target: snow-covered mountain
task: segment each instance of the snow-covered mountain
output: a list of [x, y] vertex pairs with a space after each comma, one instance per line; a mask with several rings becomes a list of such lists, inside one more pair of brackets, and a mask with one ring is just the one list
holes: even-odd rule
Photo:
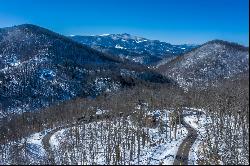
[[24, 112], [27, 110], [32, 110], [61, 101], [67, 100], [76, 97], [96, 96], [104, 91], [108, 92], [126, 86], [132, 86], [138, 83], [149, 82], [170, 83], [172, 81], [141, 65], [129, 62], [116, 57], [105, 54], [78, 43], [68, 38], [43, 28], [33, 25], [25, 24], [23, 25], [0, 29], [0, 116], [10, 111], [19, 112]]
[[168, 43], [157, 40], [151, 40], [141, 37], [133, 36], [129, 34], [125, 33], [123, 34], [107, 34], [92, 36], [69, 36], [74, 40], [106, 53], [117, 55], [124, 58], [143, 64], [148, 64], [146, 65], [154, 64], [164, 58], [171, 58], [172, 56], [176, 56], [191, 50], [198, 46], [194, 45], [189, 45], [185, 44], [181, 45], [172, 45]]
[[176, 58], [169, 62], [163, 63], [159, 64], [158, 69], [162, 74], [167, 75], [172, 78], [176, 80], [181, 86], [186, 88], [194, 86], [197, 87], [203, 87], [210, 83], [215, 84], [219, 80], [233, 77], [241, 73], [248, 72], [249, 70], [249, 48], [237, 44], [219, 40], [214, 40], [204, 44], [198, 48], [195, 49], [187, 53], [182, 56]]

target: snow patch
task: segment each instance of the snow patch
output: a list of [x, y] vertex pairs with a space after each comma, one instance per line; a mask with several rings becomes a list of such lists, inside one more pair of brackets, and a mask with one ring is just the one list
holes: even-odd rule
[[97, 109], [96, 114], [97, 115], [101, 115], [109, 112], [109, 110], [107, 110]]
[[117, 44], [116, 44], [115, 48], [122, 49], [127, 49], [123, 47]]
[[111, 34], [100, 34], [102, 35], [98, 35], [101, 36], [109, 36]]

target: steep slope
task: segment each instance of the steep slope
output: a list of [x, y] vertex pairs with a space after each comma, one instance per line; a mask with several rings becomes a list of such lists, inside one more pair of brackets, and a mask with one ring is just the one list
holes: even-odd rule
[[193, 45], [172, 45], [165, 42], [161, 42], [157, 40], [151, 40], [144, 38], [130, 35], [130, 34], [125, 33], [123, 34], [107, 34], [95, 36], [71, 36], [72, 39], [86, 45], [90, 46], [103, 52], [109, 53], [115, 55], [143, 64], [152, 65], [159, 61], [163, 58], [166, 58], [179, 55], [198, 46]]
[[249, 68], [249, 49], [246, 47], [237, 44], [219, 40], [214, 40], [204, 44], [198, 48], [191, 51], [165, 64], [158, 65], [158, 70], [163, 74], [168, 76], [176, 80], [181, 86], [186, 88], [191, 87], [202, 87], [210, 83], [215, 84], [220, 80], [226, 78], [230, 78], [241, 73], [247, 72]]
[[68, 38], [43, 28], [33, 25], [25, 24], [23, 25], [0, 29], [0, 116], [10, 112], [23, 112], [40, 108], [61, 101], [70, 99], [76, 97], [96, 96], [105, 91], [109, 91], [116, 90], [123, 87], [132, 86], [138, 83], [145, 83], [149, 82], [162, 83], [168, 83], [172, 84], [172, 81], [148, 69], [137, 64], [131, 63], [125, 60], [102, 53], [74, 41]]

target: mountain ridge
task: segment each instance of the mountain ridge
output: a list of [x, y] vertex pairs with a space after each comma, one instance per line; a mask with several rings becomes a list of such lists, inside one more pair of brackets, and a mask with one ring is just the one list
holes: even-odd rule
[[213, 40], [208, 42], [186, 53], [182, 56], [180, 56], [164, 64], [160, 64], [157, 68], [158, 71], [165, 75], [167, 75], [174, 79], [182, 86], [187, 88], [195, 85], [200, 87], [204, 86], [210, 82], [215, 82], [221, 78], [229, 78], [233, 76], [242, 72], [248, 71], [249, 67], [249, 48], [236, 43], [220, 40]]
[[69, 37], [78, 42], [104, 52], [121, 57], [121, 58], [126, 59], [146, 65], [152, 65], [165, 58], [170, 57], [177, 56], [194, 48], [198, 46], [194, 45], [187, 44], [179, 45], [172, 45], [169, 43], [156, 40], [147, 39], [143, 37], [134, 36], [127, 33], [123, 33], [121, 34], [110, 34], [90, 36], [86, 36], [76, 35]]
[[103, 53], [78, 43], [62, 35], [41, 27], [29, 24], [23, 24], [23, 25], [0, 29], [0, 94], [1, 104], [4, 114], [8, 112], [35, 110], [42, 107], [47, 106], [60, 101], [64, 101], [76, 97], [96, 96], [104, 92], [114, 91], [124, 87], [130, 87], [137, 84], [160, 83], [175, 84], [173, 80], [167, 78], [144, 66]]

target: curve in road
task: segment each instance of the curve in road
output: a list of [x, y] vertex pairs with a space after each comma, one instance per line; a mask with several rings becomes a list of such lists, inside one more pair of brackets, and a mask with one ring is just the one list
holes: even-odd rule
[[55, 134], [58, 131], [62, 130], [62, 129], [71, 127], [77, 124], [70, 124], [72, 125], [63, 126], [59, 127], [55, 129], [54, 129], [48, 133], [43, 137], [42, 142], [44, 148], [47, 154], [47, 164], [51, 164], [54, 165], [56, 164], [55, 160], [55, 156], [54, 155], [53, 150], [50, 144], [50, 140], [51, 136]]
[[[181, 122], [186, 129], [188, 130], [188, 134], [186, 138], [183, 141], [179, 147], [174, 161], [173, 165], [188, 165], [188, 162], [189, 152], [191, 148], [198, 136], [198, 135], [197, 131], [193, 128], [188, 123], [187, 124], [183, 118], [185, 117], [183, 116], [181, 118]], [[196, 113], [200, 113], [198, 110]], [[190, 114], [186, 114], [188, 115], [184, 115], [187, 116]]]
[[[188, 134], [186, 138], [183, 141], [178, 149], [173, 165], [188, 165], [188, 162], [189, 152], [193, 144], [197, 138], [198, 136], [197, 132], [194, 128], [184, 121], [184, 116], [188, 116], [192, 114], [187, 114], [183, 116], [181, 116], [181, 122], [186, 129], [188, 130]], [[55, 164], [55, 159], [54, 155], [53, 150], [49, 142], [50, 139], [52, 135], [61, 130], [65, 128], [71, 127], [77, 124], [72, 124], [70, 125], [59, 127], [51, 131], [47, 134], [46, 134], [42, 140], [43, 145], [48, 157], [48, 164]], [[199, 111], [195, 112], [198, 113], [198, 112]]]
[[63, 129], [72, 127], [78, 125], [80, 123], [90, 123], [96, 120], [101, 120], [106, 118], [106, 116], [104, 115], [102, 116], [93, 116], [85, 118], [85, 117], [80, 118], [74, 123], [73, 123], [63, 126], [58, 127], [49, 132], [43, 137], [42, 142], [42, 143], [47, 155], [47, 164], [50, 164], [55, 165], [56, 163], [54, 153], [52, 148], [50, 144], [50, 140], [52, 135], [53, 135], [57, 132]]

